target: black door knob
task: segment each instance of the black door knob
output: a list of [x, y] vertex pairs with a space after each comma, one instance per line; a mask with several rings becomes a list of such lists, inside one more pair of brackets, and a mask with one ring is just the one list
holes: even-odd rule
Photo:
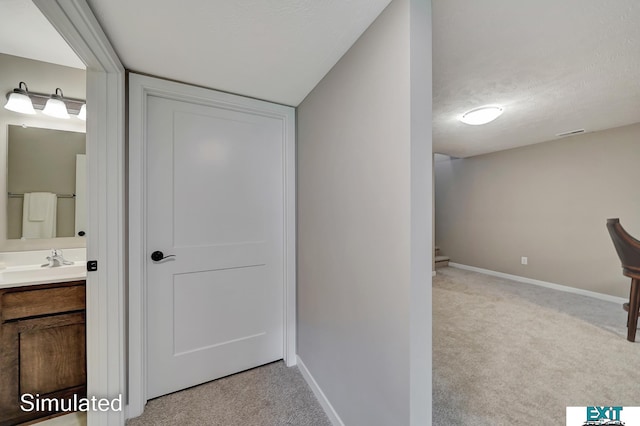
[[151, 259], [156, 262], [172, 257], [175, 257], [175, 255], [171, 255], [165, 256], [164, 255], [162, 251], [154, 251], [151, 255]]
[[163, 252], [159, 251], [154, 251], [151, 255], [151, 259], [154, 261], [159, 261], [163, 259], [164, 257], [164, 256]]

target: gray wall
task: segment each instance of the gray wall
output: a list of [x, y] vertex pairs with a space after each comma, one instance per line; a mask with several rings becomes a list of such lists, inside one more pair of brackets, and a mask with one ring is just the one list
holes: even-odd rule
[[300, 105], [297, 112], [298, 148], [298, 354], [345, 424], [351, 426], [429, 424], [431, 417], [430, 359], [431, 207], [431, 104], [430, 3], [396, 0], [390, 5]]
[[[606, 218], [619, 217], [623, 226], [633, 235], [640, 238], [640, 124], [628, 126], [561, 139], [531, 146], [463, 159], [439, 160], [435, 163], [436, 201], [436, 241], [443, 252], [454, 262], [616, 296], [628, 297], [629, 279], [622, 277], [620, 264], [605, 226]], [[529, 265], [520, 264], [520, 256], [527, 256]]]
[[[33, 128], [45, 128], [85, 133], [86, 122], [73, 117], [66, 120], [46, 116], [37, 110], [35, 115], [26, 115], [7, 110], [0, 107], [0, 167], [2, 171], [0, 175], [0, 188], [5, 195], [0, 197], [0, 251], [19, 251], [45, 249], [52, 248], [85, 247], [86, 242], [85, 238], [64, 238], [33, 240], [25, 240], [7, 239], [7, 218], [8, 200], [6, 196], [7, 182], [7, 155], [8, 125], [26, 126]], [[86, 99], [86, 71], [82, 70], [4, 54], [0, 54], [0, 90], [3, 96], [17, 87], [20, 81], [26, 82], [30, 91], [41, 93], [53, 93], [57, 87], [61, 88], [66, 97]]]

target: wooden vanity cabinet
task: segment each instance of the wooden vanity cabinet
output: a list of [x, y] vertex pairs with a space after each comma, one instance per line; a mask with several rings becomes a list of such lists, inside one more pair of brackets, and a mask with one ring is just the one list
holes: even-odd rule
[[86, 396], [85, 281], [68, 282], [0, 289], [0, 426], [15, 425], [56, 413], [38, 411], [26, 412], [21, 409], [21, 396], [25, 394], [47, 398], [61, 399]]

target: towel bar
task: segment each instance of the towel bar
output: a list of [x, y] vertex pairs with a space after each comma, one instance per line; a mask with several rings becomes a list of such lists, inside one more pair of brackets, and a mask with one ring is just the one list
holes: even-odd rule
[[[24, 197], [24, 193], [16, 193], [8, 192], [8, 197], [13, 198], [20, 198]], [[75, 198], [77, 194], [73, 193], [71, 194], [56, 194], [58, 198]]]

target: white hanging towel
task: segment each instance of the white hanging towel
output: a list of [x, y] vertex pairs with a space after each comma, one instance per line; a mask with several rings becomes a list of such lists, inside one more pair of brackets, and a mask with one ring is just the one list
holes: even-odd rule
[[22, 234], [22, 238], [30, 239], [39, 238], [56, 238], [57, 206], [57, 195], [53, 193], [44, 192], [24, 193], [23, 215]]

